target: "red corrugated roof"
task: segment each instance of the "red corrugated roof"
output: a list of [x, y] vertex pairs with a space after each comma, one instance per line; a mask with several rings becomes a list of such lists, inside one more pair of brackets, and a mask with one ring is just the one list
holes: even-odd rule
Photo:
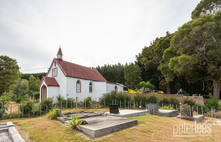
[[63, 56], [61, 49], [61, 46], [58, 51], [57, 55], [62, 55]]
[[59, 87], [59, 85], [55, 78], [49, 77], [45, 77], [43, 76], [40, 84], [39, 87], [39, 89], [43, 81], [44, 80], [47, 86], [55, 86]]
[[58, 59], [55, 59], [58, 64], [63, 72], [65, 74], [63, 75], [74, 77], [86, 79], [91, 80], [98, 81], [107, 82], [105, 78], [96, 70], [91, 68], [86, 67], [72, 63], [62, 60]]

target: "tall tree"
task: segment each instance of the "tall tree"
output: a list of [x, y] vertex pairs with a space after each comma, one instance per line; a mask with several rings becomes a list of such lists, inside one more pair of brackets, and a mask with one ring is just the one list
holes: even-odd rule
[[169, 67], [174, 70], [178, 74], [188, 74], [188, 72], [193, 72], [193, 70], [198, 71], [205, 71], [208, 75], [208, 79], [211, 79], [213, 82], [213, 94], [217, 101], [219, 99], [219, 95], [220, 87], [219, 83], [221, 80], [221, 32], [220, 34], [221, 28], [221, 11], [217, 11], [215, 15], [202, 15], [198, 18], [194, 19], [180, 27], [174, 36], [171, 42], [171, 47], [180, 55], [170, 59]]
[[20, 76], [19, 67], [16, 60], [11, 58], [7, 56], [0, 56], [0, 97], [4, 92], [9, 90], [9, 86], [15, 82], [19, 77]]
[[208, 14], [213, 14], [217, 11], [221, 10], [221, 0], [202, 0], [196, 7], [192, 13], [192, 19], [199, 18], [200, 15], [205, 14], [203, 15]]
[[137, 86], [138, 88], [138, 86], [141, 81], [142, 80], [140, 76], [141, 74], [141, 70], [138, 65], [137, 65], [133, 63], [129, 64], [131, 65], [125, 66], [124, 71], [125, 84], [126, 84], [128, 88], [133, 89], [135, 89]]
[[40, 83], [40, 79], [38, 77], [37, 79], [32, 75], [30, 75], [29, 80], [29, 90], [33, 92], [35, 92], [39, 91], [39, 88], [38, 87]]
[[16, 80], [16, 82], [10, 86], [10, 90], [13, 90], [13, 92], [16, 96], [18, 99], [18, 96], [23, 96], [27, 94], [28, 94], [29, 90], [29, 84], [28, 80], [24, 79], [18, 79], [20, 80]]
[[173, 79], [173, 77], [168, 78], [169, 72], [165, 72], [165, 68], [168, 67], [164, 65], [166, 64], [160, 65], [165, 62], [167, 62], [162, 58], [165, 50], [170, 47], [170, 41], [173, 35], [168, 32], [167, 32], [165, 37], [157, 38], [156, 39], [149, 47], [146, 47], [144, 48], [142, 53], [143, 57], [141, 60], [141, 63], [145, 66], [146, 70], [147, 70], [152, 67], [158, 67], [158, 68], [161, 72], [162, 73], [159, 77], [160, 80], [164, 78], [165, 82], [166, 82], [167, 94], [170, 94], [170, 81], [174, 80]]

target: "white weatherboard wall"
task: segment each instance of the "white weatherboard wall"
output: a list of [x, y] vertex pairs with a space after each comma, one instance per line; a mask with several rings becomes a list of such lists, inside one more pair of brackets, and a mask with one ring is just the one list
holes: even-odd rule
[[[106, 93], [106, 82], [93, 81], [82, 79], [75, 78], [71, 77], [67, 77], [67, 93], [69, 98], [73, 97], [72, 98], [76, 99], [77, 96], [79, 101], [77, 102], [85, 100], [82, 98], [86, 98], [90, 96], [91, 96], [94, 101], [96, 97], [97, 102], [99, 99], [99, 97], [101, 97], [103, 93]], [[81, 82], [81, 93], [77, 93], [76, 90], [76, 84], [77, 80], [80, 80]], [[92, 82], [92, 93], [89, 92], [89, 83]]]
[[115, 90], [115, 86], [117, 85], [117, 91], [119, 92], [123, 92], [123, 87], [119, 85], [111, 83], [106, 83], [107, 88], [106, 86], [106, 92], [108, 93], [112, 91], [113, 90]]
[[[56, 95], [60, 95], [59, 94], [65, 98], [66, 98], [67, 94], [66, 85], [66, 77], [63, 73], [59, 66], [58, 65], [57, 63], [55, 67], [55, 60], [52, 65], [51, 69], [50, 69], [47, 77], [52, 77], [52, 70], [55, 68], [59, 69], [58, 70], [57, 74], [58, 73], [56, 77], [54, 77], [60, 86], [59, 88], [58, 86], [58, 94]], [[54, 96], [55, 98], [57, 97], [55, 96]]]
[[48, 93], [47, 97], [53, 98], [53, 103], [57, 103], [57, 97], [56, 96], [60, 95], [58, 93], [59, 87], [49, 86], [47, 87]]

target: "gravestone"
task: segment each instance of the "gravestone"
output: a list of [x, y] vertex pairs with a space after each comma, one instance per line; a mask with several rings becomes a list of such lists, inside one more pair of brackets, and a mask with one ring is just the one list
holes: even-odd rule
[[116, 104], [110, 104], [110, 113], [118, 114], [119, 112], [118, 105]]

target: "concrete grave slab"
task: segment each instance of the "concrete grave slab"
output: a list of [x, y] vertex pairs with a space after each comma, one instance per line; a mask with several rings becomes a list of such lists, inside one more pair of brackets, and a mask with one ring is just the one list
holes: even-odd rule
[[106, 115], [113, 116], [121, 117], [136, 116], [141, 116], [146, 115], [146, 112], [148, 111], [144, 110], [134, 110], [124, 109], [126, 110], [121, 110], [120, 109], [119, 114], [109, 113], [111, 112], [105, 112]]
[[178, 115], [179, 114], [178, 110], [169, 110], [163, 109], [159, 109], [159, 112], [158, 110], [157, 115], [170, 117], [174, 117]]
[[[200, 114], [197, 115], [193, 115], [193, 117], [191, 117], [192, 122], [193, 121], [200, 122], [205, 119], [204, 115], [198, 115]], [[181, 115], [179, 115], [176, 117], [180, 119]]]
[[80, 125], [80, 130], [89, 135], [93, 137], [97, 137], [112, 133], [113, 132], [117, 131], [130, 127], [137, 125], [137, 120], [130, 119], [122, 117], [117, 117], [109, 116], [103, 117], [105, 116], [99, 116], [97, 117], [92, 117], [84, 119], [80, 119], [82, 120], [86, 120], [88, 124], [84, 125]]
[[11, 122], [7, 122], [5, 123], [0, 123], [0, 142], [25, 142], [22, 138], [18, 132], [15, 128], [13, 123]]

